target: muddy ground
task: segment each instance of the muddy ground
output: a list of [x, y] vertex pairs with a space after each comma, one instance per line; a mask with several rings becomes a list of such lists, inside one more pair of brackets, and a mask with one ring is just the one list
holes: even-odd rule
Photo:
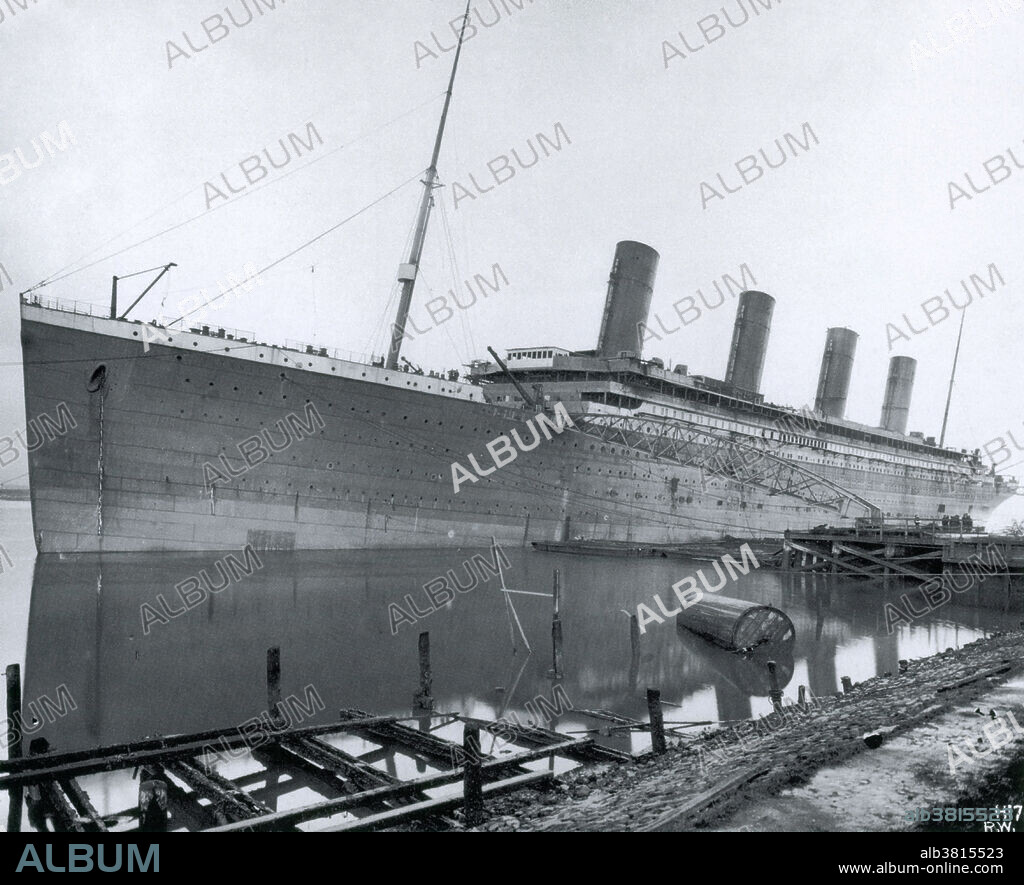
[[[567, 773], [548, 789], [526, 790], [487, 803], [488, 819], [478, 831], [716, 830], [851, 831], [937, 829], [984, 832], [983, 824], [960, 822], [935, 826], [906, 820], [907, 812], [917, 807], [1021, 804], [1024, 791], [1024, 736], [1012, 723], [1024, 728], [1024, 632], [1001, 634], [928, 658], [908, 662], [899, 674], [871, 679], [838, 696], [774, 719], [775, 728], [747, 729], [740, 740], [733, 728], [670, 741], [666, 755], [642, 757], [631, 763], [584, 767]], [[872, 750], [863, 736], [876, 733], [881, 744]], [[1015, 821], [1011, 829], [1024, 830], [1024, 822]]]

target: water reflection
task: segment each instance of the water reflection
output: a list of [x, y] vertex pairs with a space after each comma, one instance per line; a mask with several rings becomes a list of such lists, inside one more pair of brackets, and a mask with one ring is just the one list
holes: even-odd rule
[[[464, 561], [467, 551], [362, 551], [318, 554], [261, 554], [264, 567], [188, 612], [143, 634], [140, 606], [171, 595], [175, 584], [213, 564], [214, 556], [41, 557], [36, 563], [29, 619], [24, 694], [32, 699], [67, 684], [78, 710], [38, 731], [57, 751], [239, 724], [266, 709], [265, 653], [271, 645], [282, 648], [282, 692], [302, 696], [303, 687], [312, 684], [328, 706], [314, 721], [333, 719], [341, 707], [409, 716], [418, 682], [417, 637], [420, 630], [430, 630], [436, 708], [491, 718], [512, 713], [526, 722], [525, 702], [551, 695], [551, 602], [538, 596], [506, 597], [493, 577], [412, 626], [406, 623], [392, 636], [387, 606], [409, 594], [423, 600], [422, 585]], [[648, 625], [634, 654], [627, 615], [702, 565], [678, 560], [628, 560], [576, 557], [509, 549], [508, 587], [537, 592], [550, 591], [553, 568], [561, 569], [565, 692], [576, 709], [606, 709], [645, 720], [644, 688], [659, 687], [664, 700], [682, 709], [669, 711], [669, 720], [741, 719], [769, 712], [767, 672], [761, 657], [741, 658], [676, 627], [672, 620]], [[759, 569], [728, 588], [729, 595], [782, 608], [797, 627], [790, 654], [776, 656], [782, 685], [791, 699], [801, 683], [817, 696], [837, 691], [841, 675], [857, 681], [898, 669], [898, 659], [921, 657], [1017, 624], [1019, 596], [1010, 612], [1003, 584], [969, 592], [914, 626], [887, 636], [882, 606], [909, 587], [869, 585], [822, 576], [795, 576]], [[593, 728], [593, 721], [572, 712], [559, 719], [559, 728]], [[512, 626], [509, 600], [534, 653], [528, 654]], [[619, 734], [614, 744], [635, 751], [647, 738]]]

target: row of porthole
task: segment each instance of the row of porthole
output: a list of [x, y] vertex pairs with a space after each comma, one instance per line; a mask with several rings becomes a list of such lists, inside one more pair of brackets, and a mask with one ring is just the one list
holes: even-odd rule
[[[263, 391], [257, 391], [258, 396], [264, 396]], [[208, 386], [215, 386], [214, 381], [208, 382]], [[386, 417], [388, 413], [384, 412], [380, 412], [382, 417]], [[492, 431], [489, 429], [485, 429], [484, 433], [490, 434]], [[237, 386], [233, 386], [233, 391], [237, 392], [239, 389]], [[191, 379], [186, 377], [185, 382], [187, 383], [191, 383]], [[479, 432], [479, 428], [474, 427], [472, 432]], [[429, 419], [424, 419], [425, 425], [430, 423]], [[464, 430], [466, 425], [460, 425], [459, 429]], [[282, 395], [282, 400], [287, 400], [287, 395]], [[183, 409], [178, 412], [183, 415], [186, 412]], [[354, 412], [356, 411], [355, 407], [351, 407], [350, 411]], [[438, 426], [443, 426], [443, 422], [438, 421]], [[329, 403], [328, 406], [329, 408], [333, 407], [333, 403]], [[370, 414], [370, 409], [365, 410], [366, 414]], [[408, 420], [408, 416], [403, 416], [403, 420]], [[176, 359], [181, 360], [181, 356], [179, 354]], [[209, 417], [208, 413], [204, 413], [204, 417]], [[237, 424], [240, 419], [236, 418], [235, 420]], [[259, 426], [264, 426], [262, 420]], [[612, 451], [613, 455], [615, 452], [614, 448]], [[602, 452], [605, 451], [603, 446], [602, 448]], [[362, 439], [362, 437], [360, 436], [357, 438]], [[578, 446], [574, 445], [574, 449]], [[595, 448], [591, 445], [591, 449]], [[310, 402], [307, 398], [307, 403]], [[104, 366], [100, 368], [105, 368]], [[563, 440], [563, 445], [565, 445]], [[619, 475], [624, 475], [623, 473]], [[397, 446], [399, 443], [396, 443]], [[412, 447], [412, 444], [409, 445]], [[323, 431], [320, 432], [323, 433]]]
[[[421, 506], [424, 497], [419, 498], [419, 504], [412, 505], [406, 497], [401, 504], [397, 504], [394, 499], [395, 496], [385, 493], [380, 497], [371, 497], [367, 500], [367, 492], [359, 492], [360, 503], [381, 504], [392, 507], [401, 506]], [[435, 497], [432, 503], [450, 506], [461, 503], [466, 507], [472, 506], [472, 502], [465, 500], [460, 502], [448, 498], [446, 502]], [[552, 512], [557, 512], [560, 508], [556, 505], [534, 505], [535, 509], [533, 512], [538, 512], [542, 509]], [[523, 509], [526, 505], [513, 504], [509, 506], [510, 512]], [[352, 493], [346, 489], [345, 494], [347, 499]], [[332, 487], [331, 491], [337, 494], [337, 487]], [[315, 490], [315, 485], [310, 485], [308, 490]], [[487, 510], [487, 514], [498, 511]], [[291, 489], [291, 482], [286, 486]]]
[[[448, 392], [454, 392], [456, 388], [447, 391], [443, 386], [439, 391], [443, 393]], [[409, 381], [405, 383], [414, 387], [418, 387], [418, 383]], [[225, 353], [230, 352], [231, 348], [226, 346], [223, 350]], [[307, 362], [307, 366], [311, 368], [315, 366], [312, 362]], [[176, 359], [179, 361], [183, 360], [181, 355], [176, 355]], [[331, 365], [330, 369], [332, 372], [336, 372], [336, 367]], [[264, 359], [264, 353], [258, 355], [260, 359]], [[300, 362], [294, 360], [296, 366], [301, 366]], [[174, 338], [168, 338], [168, 343], [172, 343]], [[193, 342], [193, 347], [198, 347], [198, 342]], [[432, 386], [427, 384], [427, 390], [432, 390]], [[136, 331], [132, 333], [136, 337], [138, 336], [138, 332]], [[284, 356], [284, 362], [289, 362], [288, 358]], [[362, 372], [362, 377], [366, 378], [366, 373]], [[390, 381], [389, 377], [385, 376], [385, 381]], [[470, 399], [474, 399], [474, 394], [470, 394]]]

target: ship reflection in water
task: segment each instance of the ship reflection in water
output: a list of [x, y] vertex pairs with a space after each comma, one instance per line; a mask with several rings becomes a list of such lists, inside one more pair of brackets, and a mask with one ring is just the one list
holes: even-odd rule
[[[153, 623], [145, 636], [139, 608], [163, 595], [175, 609], [174, 585], [214, 565], [209, 555], [41, 558], [36, 562], [27, 645], [24, 698], [37, 698], [66, 684], [78, 708], [35, 733], [59, 751], [240, 724], [266, 710], [266, 650], [281, 647], [283, 694], [303, 697], [304, 687], [312, 685], [327, 707], [311, 721], [331, 721], [342, 707], [408, 717], [418, 682], [417, 636], [429, 630], [436, 709], [492, 718], [514, 714], [524, 723], [530, 718], [524, 703], [551, 697], [551, 602], [538, 596], [505, 596], [494, 576], [413, 625], [403, 622], [392, 636], [388, 606], [411, 594], [422, 612], [428, 609], [422, 585], [460, 565], [473, 551], [403, 551], [261, 554], [263, 567], [167, 623]], [[646, 720], [645, 687], [660, 688], [668, 721], [736, 720], [771, 712], [764, 660], [744, 659], [676, 627], [673, 619], [647, 625], [638, 656], [632, 654], [628, 615], [671, 585], [703, 565], [678, 559], [626, 560], [555, 555], [508, 549], [507, 586], [521, 591], [550, 592], [554, 567], [561, 571], [565, 693], [575, 709], [603, 709]], [[898, 669], [898, 659], [922, 657], [1016, 625], [1020, 617], [1018, 595], [1008, 612], [1003, 585], [972, 592], [908, 627], [887, 636], [882, 604], [911, 588], [870, 585], [831, 578], [791, 576], [761, 568], [728, 587], [727, 594], [785, 610], [796, 627], [796, 641], [776, 658], [786, 698], [795, 699], [800, 683], [817, 696], [838, 691], [842, 675], [858, 681]], [[569, 711], [550, 726], [563, 730], [595, 728], [595, 721]], [[618, 732], [609, 745], [635, 751], [650, 745], [648, 736]], [[510, 599], [533, 653], [527, 652], [505, 599]]]

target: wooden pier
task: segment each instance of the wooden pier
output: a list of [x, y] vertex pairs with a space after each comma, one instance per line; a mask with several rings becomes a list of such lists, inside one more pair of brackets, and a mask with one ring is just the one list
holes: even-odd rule
[[[552, 781], [557, 760], [574, 765], [632, 761], [632, 754], [599, 745], [592, 736], [575, 737], [537, 726], [466, 717], [454, 712], [435, 712], [423, 682], [411, 717], [377, 716], [355, 709], [343, 709], [333, 722], [305, 726], [286, 724], [280, 717], [280, 653], [268, 650], [267, 689], [270, 713], [259, 741], [236, 727], [136, 741], [79, 751], [51, 752], [45, 741], [33, 741], [25, 755], [20, 727], [20, 667], [7, 668], [7, 710], [15, 733], [9, 760], [0, 761], [0, 786], [9, 796], [8, 832], [21, 831], [23, 801], [31, 828], [41, 832], [296, 831], [302, 829], [321, 831], [380, 830], [421, 822], [435, 830], [467, 828], [482, 822], [486, 798]], [[99, 814], [80, 780], [100, 772], [123, 772], [138, 779], [137, 806]], [[355, 756], [330, 742], [337, 737], [356, 737], [375, 747]], [[481, 731], [502, 738], [504, 751], [499, 759], [481, 750]], [[395, 774], [399, 756], [411, 762], [420, 776], [404, 781]], [[284, 798], [303, 790], [322, 798], [292, 808]], [[462, 744], [435, 733], [462, 724]], [[657, 749], [665, 742], [658, 709], [652, 740]], [[651, 730], [652, 724], [621, 719], [638, 731]], [[221, 772], [210, 756], [223, 760], [224, 753], [230, 758]], [[421, 660], [421, 668], [429, 672], [429, 660]], [[450, 815], [461, 808], [461, 820]], [[547, 761], [542, 769], [530, 764]]]
[[910, 579], [924, 582], [941, 575], [956, 565], [979, 564], [990, 575], [1010, 576], [1024, 574], [1024, 537], [988, 534], [983, 528], [953, 529], [949, 523], [916, 520], [858, 518], [854, 528], [831, 528], [824, 526], [807, 531], [785, 531], [783, 548], [778, 555], [778, 565], [783, 571], [792, 572], [835, 574], [849, 577]]

